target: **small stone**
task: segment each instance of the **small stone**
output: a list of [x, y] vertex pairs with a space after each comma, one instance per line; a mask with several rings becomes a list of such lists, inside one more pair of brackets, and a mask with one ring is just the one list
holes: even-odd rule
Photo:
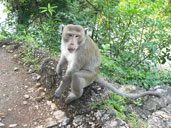
[[35, 109], [39, 109], [39, 106], [37, 105], [36, 104]]
[[11, 50], [8, 50], [8, 53], [13, 53], [15, 51]]
[[92, 128], [96, 127], [95, 126], [95, 123], [93, 122], [89, 122], [89, 126], [90, 124]]
[[41, 95], [43, 98], [45, 96], [45, 92], [42, 92]]
[[57, 126], [58, 123], [56, 122], [57, 121], [52, 118], [48, 118], [47, 120], [46, 118], [46, 122], [45, 126], [49, 128], [50, 126], [50, 128], [56, 126]]
[[3, 45], [2, 48], [5, 48], [6, 46], [7, 45]]
[[15, 53], [13, 57], [14, 59], [17, 58], [18, 55], [16, 54]]
[[46, 125], [45, 123], [46, 128], [50, 128], [58, 125], [58, 123], [54, 120], [50, 120], [52, 121], [47, 121]]
[[19, 71], [19, 68], [18, 67], [14, 67], [14, 71]]
[[11, 107], [10, 109], [9, 107], [8, 111], [12, 111]]
[[98, 92], [99, 91], [103, 89], [100, 87], [97, 88]]
[[35, 100], [39, 102], [41, 102], [43, 99], [43, 97], [36, 97]]
[[29, 99], [30, 97], [30, 96], [26, 94], [27, 95], [24, 95], [25, 100], [26, 99]]
[[5, 117], [5, 113], [1, 113], [0, 111], [0, 117]]
[[39, 75], [37, 75], [36, 80], [40, 80], [41, 76]]
[[52, 111], [53, 110], [57, 109], [57, 108], [56, 104], [52, 103], [51, 106]]
[[52, 101], [47, 101], [47, 105], [51, 105], [52, 103]]
[[28, 125], [26, 124], [21, 125], [26, 128], [27, 128]]
[[30, 93], [34, 91], [34, 88], [29, 88], [26, 90]]
[[29, 103], [27, 101], [23, 101], [24, 106], [25, 105]]
[[63, 122], [66, 118], [65, 112], [64, 112], [60, 110], [56, 111], [53, 113], [53, 114], [57, 121], [59, 122]]
[[53, 118], [47, 118], [46, 121], [47, 122], [53, 121]]
[[43, 125], [39, 125], [41, 126], [37, 126], [36, 128], [44, 128]]
[[32, 69], [29, 69], [28, 72], [28, 74], [30, 74], [34, 72]]
[[32, 78], [35, 82], [36, 81], [40, 80], [41, 76], [40, 75], [35, 73], [36, 74], [33, 74]]
[[40, 83], [36, 83], [35, 88], [38, 88], [42, 85]]
[[0, 127], [4, 127], [6, 125], [0, 122]]
[[41, 88], [37, 89], [37, 93], [36, 91], [38, 97], [42, 95], [42, 92], [44, 92], [44, 88], [43, 87], [39, 87]]
[[129, 128], [134, 128], [134, 124], [132, 123], [130, 123], [128, 124]]
[[11, 124], [10, 123], [9, 128], [13, 128], [17, 126], [17, 124]]
[[64, 126], [68, 125], [70, 122], [70, 118], [66, 118], [62, 123], [61, 125]]

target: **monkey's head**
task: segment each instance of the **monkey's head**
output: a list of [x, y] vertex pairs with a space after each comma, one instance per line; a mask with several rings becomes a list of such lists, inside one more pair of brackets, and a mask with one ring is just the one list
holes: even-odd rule
[[87, 35], [87, 29], [84, 29], [82, 26], [78, 25], [68, 24], [70, 25], [61, 25], [60, 28], [61, 26], [62, 37], [62, 41], [64, 44], [65, 45], [66, 45], [68, 51], [71, 53], [77, 50], [79, 47], [80, 46], [84, 43], [85, 43], [85, 39]]

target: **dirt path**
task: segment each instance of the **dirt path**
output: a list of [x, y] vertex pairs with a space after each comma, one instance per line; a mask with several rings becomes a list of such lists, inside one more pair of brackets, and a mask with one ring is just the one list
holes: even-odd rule
[[[50, 109], [47, 105], [45, 100], [40, 101], [39, 103], [36, 99], [36, 93], [32, 92], [37, 91], [34, 87], [36, 83], [33, 81], [31, 77], [24, 68], [24, 67], [16, 63], [13, 59], [13, 54], [8, 53], [2, 48], [0, 48], [0, 125], [5, 125], [4, 128], [8, 127], [25, 128], [23, 127], [30, 128], [34, 128], [44, 123], [47, 118], [50, 117]], [[15, 71], [14, 70], [16, 66], [19, 70]]]

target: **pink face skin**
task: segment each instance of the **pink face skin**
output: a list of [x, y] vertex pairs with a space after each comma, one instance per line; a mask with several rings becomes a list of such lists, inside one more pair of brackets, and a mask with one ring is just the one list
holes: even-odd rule
[[68, 51], [71, 53], [77, 49], [79, 44], [78, 45], [78, 40], [80, 37], [80, 36], [72, 34], [69, 34], [69, 40], [70, 38], [68, 45]]
[[85, 35], [84, 34], [85, 31], [84, 30], [81, 26], [77, 25], [68, 25], [64, 27], [63, 34], [63, 41], [66, 45], [67, 43], [67, 48], [70, 53], [71, 53], [78, 49], [79, 45], [83, 42], [83, 39]]

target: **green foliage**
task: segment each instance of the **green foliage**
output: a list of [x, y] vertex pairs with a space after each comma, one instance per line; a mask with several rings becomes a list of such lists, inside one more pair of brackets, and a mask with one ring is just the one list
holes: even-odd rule
[[[117, 118], [119, 118], [126, 121], [130, 126], [131, 124], [131, 127], [138, 128], [144, 128], [146, 127], [146, 123], [138, 118], [136, 114], [133, 112], [128, 112], [127, 109], [127, 103], [128, 105], [129, 101], [127, 101], [125, 97], [123, 97], [119, 96], [114, 93], [111, 93], [109, 97], [109, 99], [104, 100], [104, 104], [99, 107], [102, 109], [111, 109], [113, 111]], [[137, 100], [138, 101], [134, 101], [134, 104], [140, 106], [141, 106], [141, 102]], [[96, 107], [98, 106], [98, 103], [92, 106]]]
[[39, 62], [39, 59], [34, 56], [34, 49], [30, 48], [26, 48], [23, 54], [21, 54], [22, 61], [25, 63], [27, 63], [31, 65], [31, 64], [35, 64]]
[[137, 118], [136, 114], [133, 112], [131, 112], [131, 113], [127, 115], [128, 120], [128, 122], [129, 120], [128, 125], [132, 127], [133, 125], [133, 128], [147, 128], [148, 125], [147, 122], [146, 122], [141, 119]]
[[105, 103], [104, 108], [106, 108], [111, 109], [115, 114], [117, 117], [123, 119], [121, 120], [126, 120], [126, 116], [125, 113], [127, 110], [126, 105], [125, 107], [126, 103], [125, 98], [120, 96], [113, 93], [111, 93], [109, 99], [104, 101], [104, 105]]
[[[40, 7], [41, 11], [42, 9], [41, 13], [43, 13], [48, 12], [50, 15], [51, 17], [52, 15], [55, 11], [54, 9], [58, 7], [57, 6], [53, 6], [53, 7], [49, 4], [51, 3], [48, 3], [48, 7]], [[47, 14], [46, 14], [46, 15], [50, 16]]]
[[[5, 0], [0, 0], [1, 3], [2, 1], [7, 8], [9, 12], [8, 15], [12, 15], [11, 14], [15, 16], [15, 20], [18, 24], [22, 24], [26, 25], [26, 27], [33, 23], [34, 22], [38, 21], [36, 20], [40, 20], [45, 16], [41, 14], [41, 10], [38, 8], [42, 7], [46, 7], [48, 5], [47, 11], [51, 13], [50, 14], [54, 12], [50, 9], [55, 9], [55, 11], [66, 11], [68, 10], [66, 2], [66, 0], [41, 0], [37, 1], [29, 0], [9, 0], [11, 1]], [[56, 5], [58, 5], [58, 9], [57, 7]], [[53, 7], [50, 6], [52, 5]]]
[[28, 64], [29, 65], [33, 65], [33, 70], [35, 71], [39, 71], [40, 69], [38, 65], [39, 61], [40, 61], [39, 58], [38, 59], [35, 55], [35, 50], [33, 48], [29, 47], [25, 48], [27, 49], [23, 49], [25, 50], [21, 53], [23, 54], [20, 54], [21, 61], [24, 63]]
[[103, 38], [97, 39], [100, 44], [101, 52], [104, 56], [102, 56], [102, 69], [104, 74], [114, 79], [120, 83], [125, 85], [125, 83], [138, 85], [149, 89], [149, 87], [165, 83], [171, 85], [171, 84], [168, 80], [168, 83], [164, 82], [165, 81], [159, 78], [161, 77], [158, 73], [157, 64], [166, 62], [166, 58], [170, 61], [170, 33], [169, 26], [170, 24], [168, 15], [163, 14], [161, 17], [159, 14], [168, 7], [162, 5], [166, 1], [162, 0], [153, 2], [149, 1], [142, 2], [138, 0], [123, 1], [116, 6], [116, 3], [110, 2], [110, 4], [103, 2], [101, 6], [105, 8], [98, 14], [99, 20], [96, 22], [99, 26], [98, 31], [98, 35]]

